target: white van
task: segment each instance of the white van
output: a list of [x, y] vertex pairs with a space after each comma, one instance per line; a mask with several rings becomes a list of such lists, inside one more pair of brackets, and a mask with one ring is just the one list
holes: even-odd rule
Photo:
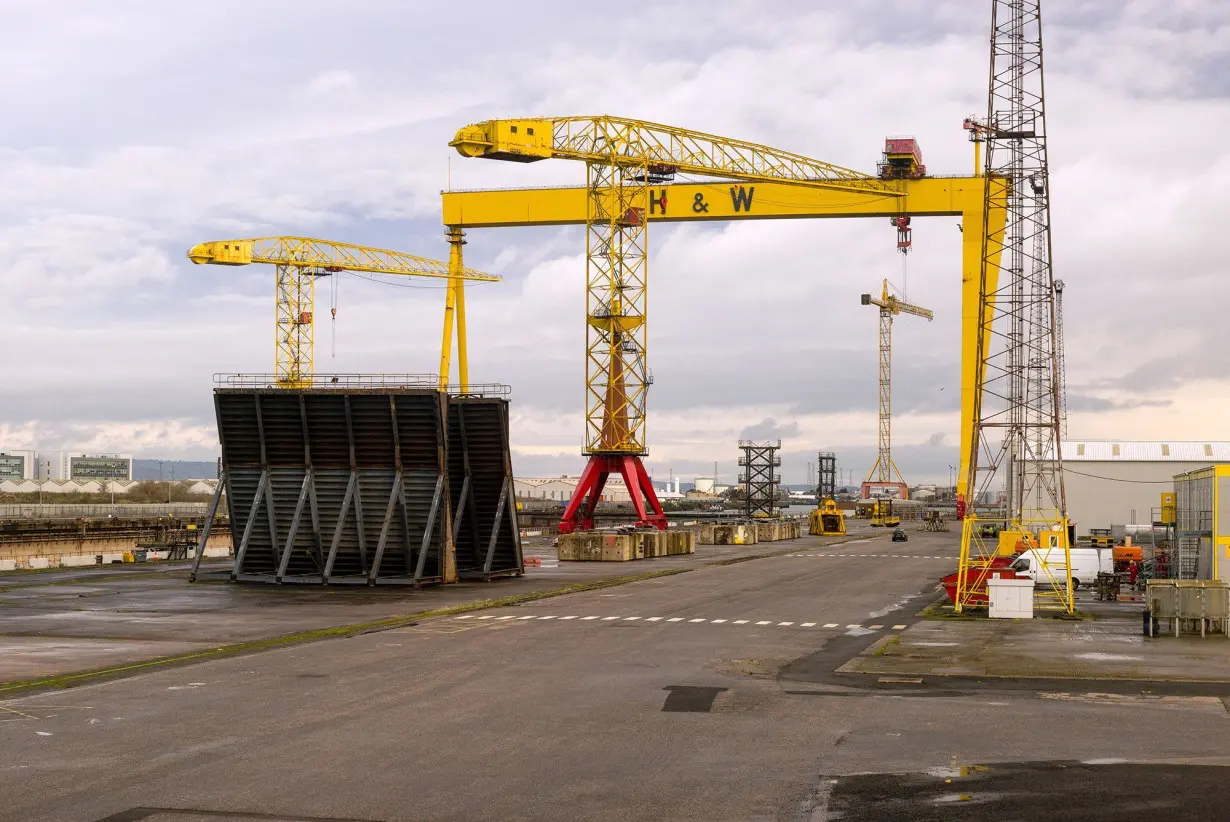
[[[1082, 585], [1093, 585], [1099, 572], [1113, 573], [1113, 558], [1111, 550], [1090, 548], [1071, 548], [1070, 553], [1072, 582], [1074, 591]], [[1063, 551], [1059, 547], [1047, 550], [1032, 549], [1024, 553], [1013, 562], [1011, 568], [1020, 574], [1025, 574], [1034, 580], [1036, 585], [1048, 584], [1047, 573], [1041, 567], [1044, 557], [1051, 573], [1060, 582], [1064, 576]]]

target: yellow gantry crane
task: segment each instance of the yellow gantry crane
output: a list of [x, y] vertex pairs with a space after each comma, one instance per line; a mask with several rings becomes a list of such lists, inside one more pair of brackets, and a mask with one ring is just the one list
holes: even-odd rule
[[[278, 387], [294, 388], [310, 386], [314, 370], [314, 298], [316, 278], [346, 271], [441, 278], [447, 278], [452, 283], [468, 280], [486, 282], [500, 281], [500, 277], [461, 267], [459, 253], [452, 254], [448, 263], [399, 252], [310, 238], [284, 236], [214, 241], [195, 245], [186, 255], [193, 263], [236, 266], [260, 263], [276, 266], [275, 382]], [[464, 361], [464, 316], [459, 314], [462, 391], [467, 390], [468, 376]], [[448, 352], [448, 339], [446, 335], [444, 358]], [[447, 383], [446, 368], [440, 376]]]
[[871, 294], [861, 294], [861, 304], [878, 306], [879, 312], [879, 403], [878, 452], [876, 461], [864, 482], [863, 497], [872, 496], [867, 492], [869, 483], [872, 488], [897, 485], [899, 499], [908, 499], [908, 487], [891, 456], [891, 355], [893, 318], [900, 313], [923, 317], [929, 321], [933, 319], [933, 312], [907, 302], [890, 294], [888, 280], [883, 280], [882, 295], [878, 298]]
[[[527, 163], [553, 158], [586, 162], [586, 240], [587, 310], [585, 455], [590, 458], [560, 525], [561, 532], [593, 527], [593, 511], [611, 472], [623, 476], [640, 524], [666, 528], [666, 519], [641, 461], [645, 454], [646, 394], [652, 379], [646, 360], [647, 221], [655, 216], [690, 210], [700, 215], [710, 208], [703, 191], [688, 202], [676, 202], [658, 188], [682, 173], [746, 182], [777, 182], [894, 199], [904, 196], [898, 186], [877, 177], [766, 146], [638, 120], [605, 116], [491, 120], [461, 128], [450, 145], [464, 156]], [[738, 207], [752, 208], [754, 194], [741, 189], [741, 199], [730, 189]]]

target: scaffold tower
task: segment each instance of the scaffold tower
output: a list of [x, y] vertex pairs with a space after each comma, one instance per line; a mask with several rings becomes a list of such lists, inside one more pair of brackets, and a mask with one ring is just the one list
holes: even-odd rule
[[817, 497], [818, 501], [835, 498], [837, 485], [836, 474], [836, 458], [834, 452], [818, 452], [818, 472]]
[[743, 469], [738, 479], [744, 488], [744, 509], [746, 517], [776, 517], [779, 512], [777, 505], [778, 493], [781, 477], [775, 470], [781, 466], [781, 459], [778, 453], [781, 447], [781, 442], [760, 442], [740, 440], [739, 447], [743, 452], [737, 463]]

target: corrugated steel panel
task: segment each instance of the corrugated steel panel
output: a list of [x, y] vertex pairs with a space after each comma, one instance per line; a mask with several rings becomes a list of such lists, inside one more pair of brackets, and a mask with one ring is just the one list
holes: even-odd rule
[[1114, 461], [1139, 462], [1230, 462], [1230, 442], [1218, 441], [1153, 441], [1072, 440], [1061, 443], [1064, 462], [1091, 461], [1095, 462]]
[[447, 395], [431, 389], [220, 389], [214, 391], [229, 509], [235, 519], [236, 559], [231, 578], [246, 581], [421, 585], [444, 580], [452, 545], [445, 417]]

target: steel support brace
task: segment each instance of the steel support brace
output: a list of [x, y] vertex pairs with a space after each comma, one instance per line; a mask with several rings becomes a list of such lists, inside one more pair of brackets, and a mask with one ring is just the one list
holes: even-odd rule
[[313, 558], [319, 569], [323, 570], [324, 563], [323, 542], [318, 502], [315, 485], [315, 470], [309, 470], [309, 499], [310, 517], [313, 536]]
[[508, 508], [508, 516], [513, 537], [516, 562], [519, 576], [524, 568], [524, 562], [519, 525], [516, 518], [515, 493], [514, 479], [511, 474], [506, 476], [505, 481], [507, 488], [507, 493], [514, 499], [514, 504]]
[[422, 579], [425, 568], [427, 552], [430, 545], [432, 533], [440, 503], [444, 485], [444, 475], [440, 474], [437, 479], [431, 507], [425, 526], [414, 575], [414, 579], [416, 582]]
[[462, 515], [465, 508], [469, 493], [470, 483], [470, 477], [466, 476], [463, 480], [462, 486], [459, 497], [458, 508], [454, 515], [454, 522], [452, 528], [452, 537], [455, 545], [458, 540]]
[[268, 480], [268, 468], [262, 470], [259, 480], [240, 543], [236, 551], [236, 556], [231, 576], [232, 581], [236, 579], [242, 568], [255, 520], [258, 514]]
[[327, 584], [330, 579], [343, 533], [347, 515], [353, 501], [357, 483], [357, 476], [352, 472], [349, 478], [330, 545], [328, 556], [325, 562], [323, 573], [323, 583]]
[[400, 494], [402, 487], [402, 475], [400, 471], [395, 475], [393, 484], [386, 507], [386, 512], [383, 519], [374, 559], [368, 575], [368, 584], [374, 584], [380, 569], [386, 545], [388, 533]]
[[508, 487], [505, 482], [502, 486], [488, 542], [483, 572], [490, 573], [492, 568], [495, 549], [500, 528], [500, 524], [508, 499]]
[[638, 456], [616, 454], [612, 455], [594, 454], [590, 458], [559, 525], [560, 533], [571, 533], [578, 530], [590, 530], [594, 528], [594, 512], [610, 473], [619, 473], [623, 478], [636, 513], [638, 527], [654, 527], [666, 531], [667, 523], [663, 510], [641, 461]]
[[199, 569], [221, 499], [224, 493], [225, 485], [223, 477], [219, 477], [218, 483], [205, 517], [195, 553], [193, 566], [189, 576], [189, 582], [195, 582], [198, 574]]
[[282, 582], [289, 564], [290, 557], [310, 491], [311, 473], [305, 474], [297, 501], [288, 535], [281, 556], [275, 578], [276, 583]]

